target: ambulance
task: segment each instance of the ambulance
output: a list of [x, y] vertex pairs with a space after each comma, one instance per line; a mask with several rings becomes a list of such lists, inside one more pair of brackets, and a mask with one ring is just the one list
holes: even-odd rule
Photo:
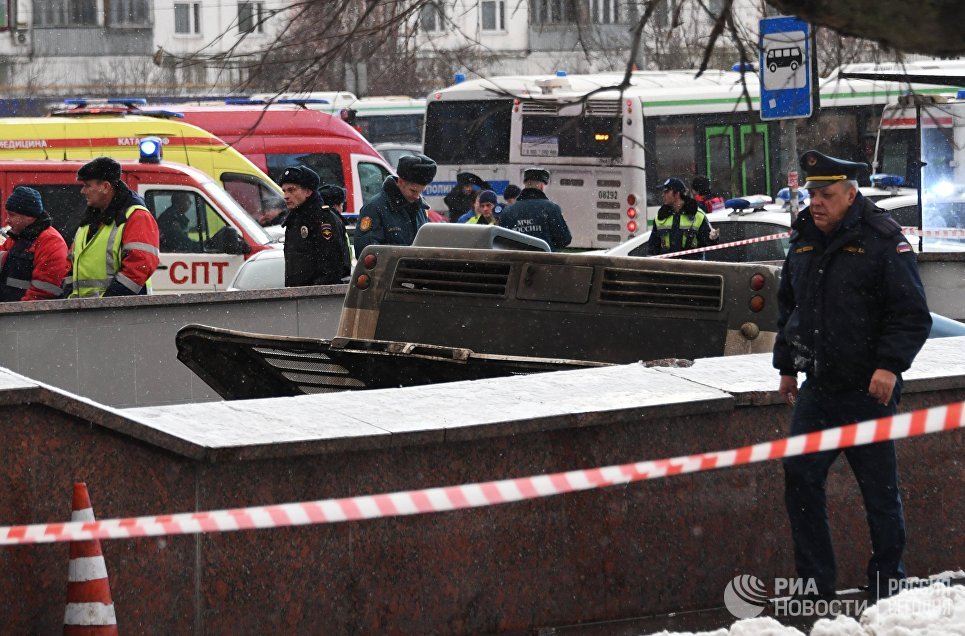
[[[232, 197], [207, 174], [193, 167], [166, 161], [151, 163], [152, 157], [142, 160], [120, 160], [124, 183], [144, 199], [147, 207], [156, 218], [174, 206], [176, 199], [186, 204], [188, 221], [187, 240], [180, 240], [177, 249], [171, 247], [172, 237], [161, 236], [160, 266], [152, 278], [153, 294], [224, 290], [247, 258], [261, 251], [280, 248]], [[76, 176], [86, 160], [54, 160], [0, 160], [0, 199], [5, 201], [15, 186], [25, 185], [38, 190], [56, 228], [70, 245], [87, 205]], [[143, 145], [150, 147], [155, 141], [148, 137]], [[6, 224], [6, 210], [2, 211], [1, 223]]]
[[0, 118], [0, 159], [65, 160], [88, 160], [98, 156], [108, 156], [118, 159], [139, 159], [139, 142], [146, 137], [157, 137], [162, 141], [164, 158], [193, 167], [212, 177], [255, 219], [260, 218], [265, 210], [284, 206], [279, 187], [247, 158], [211, 133], [182, 121], [178, 113], [159, 110], [130, 115], [127, 104], [110, 104], [96, 108], [76, 107], [58, 111], [47, 117], [19, 118]]

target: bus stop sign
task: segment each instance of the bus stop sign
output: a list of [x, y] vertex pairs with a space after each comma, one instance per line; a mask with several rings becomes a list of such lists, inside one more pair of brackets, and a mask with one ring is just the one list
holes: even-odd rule
[[760, 20], [760, 116], [762, 120], [772, 120], [811, 117], [812, 107], [809, 39], [809, 25], [804, 21], [791, 17], [773, 17]]

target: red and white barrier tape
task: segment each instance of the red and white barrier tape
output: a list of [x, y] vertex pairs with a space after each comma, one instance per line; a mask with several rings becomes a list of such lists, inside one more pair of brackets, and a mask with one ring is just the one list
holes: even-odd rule
[[501, 504], [676, 475], [744, 465], [806, 454], [922, 435], [965, 427], [965, 401], [948, 405], [733, 449], [673, 458], [472, 484], [355, 497], [201, 512], [92, 521], [0, 527], [0, 545], [25, 544], [204, 533], [309, 525], [439, 512]]
[[[670, 253], [651, 256], [659, 259], [673, 258], [685, 255], [707, 252], [716, 250], [786, 238], [790, 236], [789, 232], [775, 234], [697, 248]], [[902, 234], [920, 236], [926, 238], [965, 238], [965, 229], [947, 228], [926, 228], [920, 229], [913, 227], [902, 227]]]
[[664, 259], [667, 258], [673, 258], [686, 255], [705, 252], [732, 247], [764, 242], [790, 237], [788, 231], [783, 233], [775, 234], [736, 241], [669, 253], [651, 256], [650, 258]]

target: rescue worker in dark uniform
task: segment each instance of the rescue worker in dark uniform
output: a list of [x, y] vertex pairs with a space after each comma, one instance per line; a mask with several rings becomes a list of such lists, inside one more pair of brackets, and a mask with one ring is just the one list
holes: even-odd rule
[[[681, 179], [669, 178], [662, 184], [663, 192], [663, 204], [659, 209], [648, 242], [648, 255], [665, 254], [703, 247], [716, 243], [719, 232], [713, 228], [695, 200], [687, 195], [687, 187]], [[698, 253], [679, 257], [694, 260], [703, 260], [703, 254]]]
[[358, 257], [366, 246], [375, 244], [411, 246], [419, 228], [427, 222], [428, 205], [422, 197], [422, 193], [435, 177], [437, 167], [434, 161], [425, 155], [412, 155], [399, 158], [397, 176], [388, 176], [383, 184], [382, 192], [362, 207], [354, 236], [355, 253]]
[[[867, 166], [807, 151], [800, 160], [811, 202], [794, 223], [780, 284], [778, 333], [772, 359], [781, 376], [779, 392], [794, 409], [790, 434], [794, 436], [896, 413], [902, 386], [901, 373], [908, 369], [929, 334], [931, 320], [914, 254], [898, 223], [858, 192], [857, 176]], [[866, 570], [872, 595], [889, 596], [906, 576], [902, 558], [906, 538], [894, 443], [889, 441], [843, 450], [862, 492], [871, 535], [872, 555]], [[784, 459], [786, 504], [793, 537], [797, 574], [804, 579], [813, 579], [819, 597], [828, 598], [835, 595], [836, 570], [826, 507], [825, 486], [829, 468], [841, 452], [833, 450]], [[804, 372], [807, 378], [798, 390], [797, 372]]]
[[295, 166], [286, 169], [278, 179], [289, 212], [284, 224], [285, 228], [285, 287], [337, 284], [350, 273], [347, 264], [349, 260], [347, 241], [341, 216], [324, 205], [317, 190], [321, 182], [318, 174], [304, 166]]
[[24, 186], [17, 186], [5, 202], [10, 230], [0, 249], [0, 302], [29, 301], [55, 299], [61, 297], [63, 280], [69, 270], [68, 248], [61, 234], [52, 226], [51, 219], [43, 207], [41, 196], [37, 190]]
[[523, 176], [524, 186], [515, 203], [503, 209], [498, 220], [500, 226], [542, 239], [548, 243], [553, 251], [559, 251], [571, 243], [572, 236], [559, 205], [549, 200], [544, 191], [550, 180], [550, 173], [545, 169], [534, 167], [525, 170]]

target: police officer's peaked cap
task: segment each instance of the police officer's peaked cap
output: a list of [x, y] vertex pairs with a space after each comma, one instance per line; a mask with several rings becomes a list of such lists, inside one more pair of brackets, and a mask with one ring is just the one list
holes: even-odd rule
[[297, 165], [286, 169], [278, 179], [278, 184], [281, 185], [288, 183], [294, 184], [309, 190], [317, 190], [321, 182], [319, 175], [313, 170], [305, 166]]
[[687, 188], [684, 182], [678, 178], [671, 177], [665, 180], [661, 186], [663, 190], [671, 190], [683, 194], [687, 193]]
[[332, 206], [332, 205], [345, 204], [346, 200], [346, 189], [340, 186], [332, 184], [324, 184], [319, 188], [319, 192], [325, 205]]
[[427, 185], [431, 183], [436, 175], [437, 167], [436, 163], [430, 158], [424, 155], [420, 154], [418, 155], [409, 155], [401, 157], [398, 162], [397, 174], [400, 179], [411, 182], [423, 185]]
[[813, 150], [809, 150], [800, 157], [800, 168], [806, 175], [807, 182], [803, 185], [803, 189], [819, 189], [844, 180], [857, 180], [860, 173], [869, 168], [866, 163], [848, 161], [828, 156]]
[[113, 182], [121, 180], [121, 166], [117, 161], [109, 157], [98, 157], [87, 163], [78, 170], [77, 177], [78, 181], [96, 180]]
[[550, 179], [550, 173], [545, 169], [537, 167], [526, 168], [523, 174], [523, 181], [538, 181], [548, 185]]

